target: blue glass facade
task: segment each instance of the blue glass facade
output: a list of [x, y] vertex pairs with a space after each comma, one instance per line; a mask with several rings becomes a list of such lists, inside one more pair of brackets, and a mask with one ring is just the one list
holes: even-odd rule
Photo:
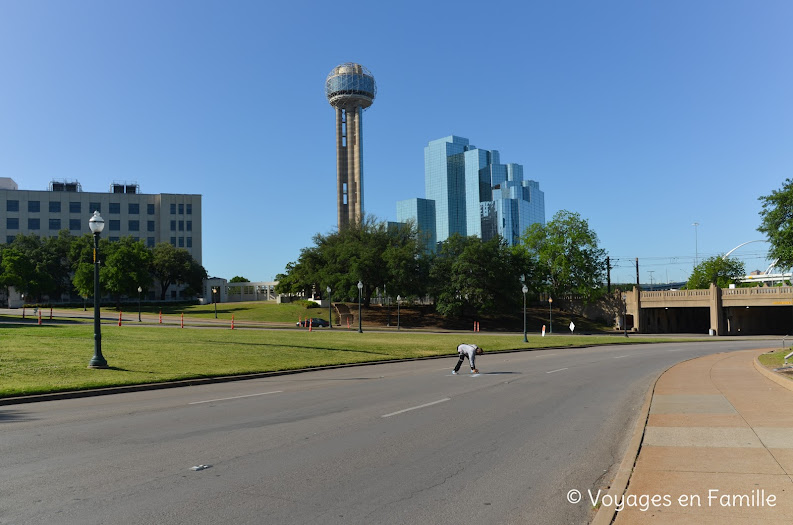
[[433, 251], [436, 244], [436, 214], [435, 201], [426, 199], [415, 198], [397, 202], [397, 222], [404, 223], [411, 221], [415, 223], [420, 235], [424, 237], [425, 241], [425, 246], [428, 251]]
[[[425, 187], [426, 199], [411, 199], [397, 203], [397, 216], [400, 223], [412, 218], [424, 232], [430, 222], [427, 202], [434, 202], [434, 233], [431, 247], [456, 233], [467, 236], [476, 235], [487, 241], [497, 235], [502, 236], [509, 245], [517, 244], [523, 232], [533, 223], [545, 223], [544, 193], [540, 190], [538, 181], [524, 180], [522, 164], [501, 164], [499, 152], [495, 150], [483, 150], [471, 145], [468, 139], [455, 136], [449, 136], [429, 142], [425, 149]], [[419, 206], [424, 206], [423, 211], [419, 211]]]

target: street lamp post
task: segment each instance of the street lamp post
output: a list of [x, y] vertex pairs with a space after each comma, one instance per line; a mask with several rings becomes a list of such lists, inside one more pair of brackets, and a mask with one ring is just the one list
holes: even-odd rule
[[548, 300], [549, 304], [549, 334], [552, 334], [552, 304], [553, 300], [550, 296]]
[[212, 288], [213, 299], [214, 309], [214, 314], [216, 320], [217, 318], [217, 294], [218, 290], [217, 286]]
[[328, 305], [329, 311], [329, 328], [332, 329], [332, 310], [331, 291], [332, 291], [330, 286], [327, 286], [326, 290], [328, 298], [329, 307]]
[[362, 301], [362, 292], [363, 284], [360, 280], [357, 284], [357, 285], [359, 292], [359, 302], [358, 300], [359, 306], [359, 324], [358, 333], [362, 333], [362, 321], [361, 317], [362, 313], [361, 305]]
[[93, 235], [94, 241], [93, 260], [94, 258], [94, 356], [90, 361], [88, 367], [96, 369], [103, 369], [108, 368], [107, 362], [103, 356], [101, 350], [100, 298], [99, 261], [97, 255], [99, 244], [99, 238], [104, 226], [104, 221], [99, 212], [95, 211], [93, 215], [89, 220], [89, 227]]
[[137, 290], [139, 294], [139, 313], [138, 311], [139, 322], [143, 322], [141, 320], [141, 299], [142, 291], [143, 291], [141, 286], [139, 286]]
[[397, 326], [398, 332], [400, 329], [400, 307], [401, 297], [399, 294], [396, 299], [397, 299], [398, 310], [397, 321]]
[[528, 343], [527, 335], [526, 312], [526, 294], [528, 290], [527, 286], [524, 284], [522, 288], [523, 298], [523, 325], [524, 339], [524, 343]]

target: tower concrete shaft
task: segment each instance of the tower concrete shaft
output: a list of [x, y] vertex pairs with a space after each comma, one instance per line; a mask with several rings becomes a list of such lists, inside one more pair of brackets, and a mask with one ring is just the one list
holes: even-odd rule
[[339, 229], [354, 225], [360, 224], [363, 219], [363, 166], [362, 135], [362, 115], [363, 109], [360, 107], [344, 108], [336, 107], [336, 113], [337, 175], [337, 203], [338, 225]]

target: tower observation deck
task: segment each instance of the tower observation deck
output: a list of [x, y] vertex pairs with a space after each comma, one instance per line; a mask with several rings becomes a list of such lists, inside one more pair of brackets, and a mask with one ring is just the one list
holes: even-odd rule
[[334, 68], [327, 77], [325, 86], [326, 96], [329, 102], [336, 110], [337, 192], [338, 229], [342, 229], [350, 225], [359, 224], [363, 217], [363, 191], [362, 112], [372, 104], [376, 95], [376, 85], [373, 75], [363, 66], [353, 63], [344, 63]]

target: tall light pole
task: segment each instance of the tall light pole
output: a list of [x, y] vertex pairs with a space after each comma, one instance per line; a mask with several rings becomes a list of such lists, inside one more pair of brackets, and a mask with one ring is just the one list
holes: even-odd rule
[[362, 299], [362, 292], [363, 284], [360, 280], [357, 284], [358, 289], [359, 293], [359, 302], [358, 300], [359, 306], [359, 324], [358, 333], [362, 333], [362, 321], [361, 317], [362, 313], [361, 307]]
[[139, 322], [143, 322], [141, 320], [141, 302], [142, 288], [140, 285], [137, 290], [139, 294], [139, 312], [138, 318], [139, 316]]
[[550, 296], [548, 300], [549, 304], [549, 334], [552, 334], [552, 304], [553, 300]]
[[332, 312], [331, 308], [332, 308], [331, 294], [331, 290], [330, 286], [326, 286], [326, 290], [328, 298], [329, 308], [329, 328], [332, 329]]
[[398, 311], [397, 322], [397, 326], [398, 332], [400, 329], [400, 307], [401, 297], [399, 294], [397, 297]]
[[217, 294], [218, 290], [217, 286], [212, 288], [213, 299], [214, 309], [214, 314], [216, 320], [217, 318]]
[[89, 220], [89, 228], [93, 234], [94, 242], [93, 258], [94, 262], [94, 355], [87, 368], [104, 369], [108, 368], [107, 362], [103, 356], [101, 350], [100, 298], [99, 261], [97, 255], [99, 244], [99, 238], [104, 226], [104, 221], [99, 212], [95, 211], [93, 215]]
[[650, 290], [653, 291], [654, 287], [653, 277], [654, 271], [650, 270], [648, 272], [650, 276], [651, 287]]
[[692, 225], [694, 226], [695, 232], [695, 268], [698, 264], [698, 229], [699, 223], [695, 221]]
[[527, 336], [526, 313], [526, 294], [528, 290], [527, 286], [524, 284], [522, 288], [523, 298], [523, 325], [524, 339], [524, 343], [528, 343]]

